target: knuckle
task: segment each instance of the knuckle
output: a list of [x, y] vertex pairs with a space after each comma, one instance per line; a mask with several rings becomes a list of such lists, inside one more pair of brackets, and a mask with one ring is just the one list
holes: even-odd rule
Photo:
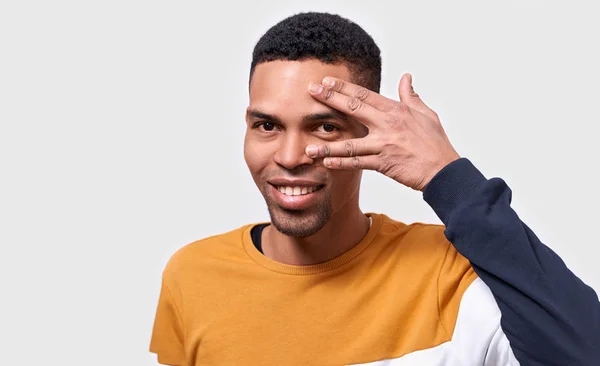
[[345, 141], [345, 144], [344, 144], [347, 156], [353, 156], [355, 152], [355, 148], [353, 143], [351, 142], [353, 141]]
[[409, 111], [409, 109], [407, 105], [403, 103], [397, 103], [394, 109], [395, 112], [399, 114], [408, 113]]
[[325, 98], [324, 96], [325, 100], [326, 100], [330, 99], [334, 94], [334, 90], [331, 88], [327, 89], [327, 90], [325, 94]]
[[329, 157], [330, 155], [330, 149], [329, 145], [325, 145], [323, 148], [323, 156], [325, 157]]
[[360, 165], [360, 158], [358, 156], [354, 156], [352, 160], [352, 163], [354, 168], [358, 168]]
[[336, 80], [333, 89], [336, 91], [341, 93], [344, 89], [346, 85], [344, 81], [340, 80]]
[[365, 101], [368, 97], [370, 93], [369, 90], [363, 87], [360, 87], [356, 89], [354, 93], [354, 97], [360, 100]]
[[382, 156], [380, 159], [380, 163], [378, 169], [379, 167], [380, 171], [385, 172], [389, 171], [391, 166], [392, 166], [392, 163], [389, 156]]
[[362, 103], [358, 98], [354, 97], [349, 99], [348, 100], [348, 107], [351, 112], [355, 112], [361, 109]]
[[337, 164], [339, 168], [343, 168], [344, 166], [344, 160], [340, 158], [337, 159]]

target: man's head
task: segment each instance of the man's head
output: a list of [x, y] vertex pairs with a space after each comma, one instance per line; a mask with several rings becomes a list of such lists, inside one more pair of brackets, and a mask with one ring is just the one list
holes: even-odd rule
[[295, 237], [306, 237], [314, 234], [322, 228], [332, 216], [339, 212], [358, 210], [358, 194], [361, 176], [361, 171], [332, 171], [323, 166], [322, 160], [309, 158], [304, 151], [307, 145], [363, 137], [366, 132], [363, 125], [319, 102], [310, 96], [307, 89], [310, 82], [318, 83], [326, 76], [338, 77], [363, 86], [378, 93], [381, 77], [381, 61], [379, 49], [370, 36], [356, 24], [339, 16], [325, 13], [301, 13], [285, 19], [268, 30], [258, 42], [254, 49], [250, 75], [250, 104], [246, 114], [247, 129], [244, 147], [245, 158], [254, 180], [264, 197], [274, 226], [282, 233]]
[[357, 24], [338, 15], [326, 13], [309, 12], [293, 15], [281, 21], [269, 29], [259, 40], [255, 46], [250, 71], [250, 81], [257, 65], [274, 60], [299, 61], [314, 59], [326, 64], [344, 64], [351, 72], [354, 82], [378, 93], [380, 88], [381, 76], [381, 60], [380, 51], [371, 36]]

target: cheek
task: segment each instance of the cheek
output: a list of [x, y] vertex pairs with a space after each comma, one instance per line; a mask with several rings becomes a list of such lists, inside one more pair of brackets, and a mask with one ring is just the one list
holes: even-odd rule
[[256, 177], [265, 167], [267, 167], [272, 159], [272, 153], [270, 152], [269, 145], [255, 142], [256, 141], [246, 140], [244, 146], [244, 158], [249, 169], [252, 175]]
[[332, 171], [331, 177], [334, 182], [334, 190], [332, 193], [335, 198], [334, 199], [339, 202], [345, 202], [349, 199], [354, 196], [358, 189], [360, 185], [361, 177], [361, 171]]

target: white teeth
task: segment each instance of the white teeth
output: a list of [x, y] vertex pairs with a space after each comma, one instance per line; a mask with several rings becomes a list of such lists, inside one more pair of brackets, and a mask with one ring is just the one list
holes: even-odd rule
[[309, 194], [317, 190], [317, 186], [309, 187], [302, 187], [282, 186], [278, 186], [277, 189], [282, 193], [289, 196], [297, 196], [302, 195]]

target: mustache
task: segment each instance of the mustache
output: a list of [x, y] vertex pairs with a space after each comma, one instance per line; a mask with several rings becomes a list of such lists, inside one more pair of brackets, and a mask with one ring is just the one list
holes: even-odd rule
[[276, 178], [281, 179], [300, 179], [325, 183], [329, 180], [329, 176], [328, 172], [324, 171], [316, 171], [311, 167], [299, 167], [292, 170], [286, 169], [276, 169], [276, 168], [263, 171], [262, 178], [265, 181]]

